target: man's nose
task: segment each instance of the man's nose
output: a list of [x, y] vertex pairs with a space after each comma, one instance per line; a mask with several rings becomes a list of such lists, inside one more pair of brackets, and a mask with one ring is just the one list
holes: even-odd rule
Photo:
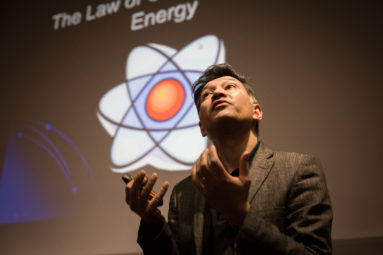
[[213, 93], [212, 99], [213, 101], [222, 97], [226, 96], [225, 91], [224, 89], [220, 88], [216, 88]]

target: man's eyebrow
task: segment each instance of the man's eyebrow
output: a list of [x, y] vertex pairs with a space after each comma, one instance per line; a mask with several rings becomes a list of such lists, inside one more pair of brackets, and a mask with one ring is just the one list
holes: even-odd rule
[[229, 78], [227, 78], [224, 82], [223, 80], [223, 85], [226, 85], [228, 83], [232, 83], [233, 82], [237, 84], [238, 83], [240, 83], [240, 81], [233, 77]]
[[211, 86], [210, 84], [210, 88], [208, 84], [207, 83], [204, 87], [203, 86], [201, 91], [208, 90], [206, 89], [211, 89], [212, 84]]
[[209, 88], [207, 86], [206, 84], [203, 88], [202, 86], [201, 93]]
[[228, 82], [228, 80], [233, 81], [239, 82], [239, 80], [233, 77], [228, 77], [227, 80]]
[[[233, 82], [240, 83], [240, 81], [233, 77], [230, 77], [226, 79], [221, 83], [225, 85], [228, 83]], [[203, 87], [204, 88], [206, 88], [207, 87], [209, 82]]]
[[[229, 77], [221, 83], [224, 85], [228, 85], [227, 84], [232, 82], [239, 83], [240, 83], [240, 81], [233, 77]], [[209, 82], [205, 84], [206, 85], [202, 87], [201, 92], [201, 93], [206, 90], [211, 89], [208, 84]]]

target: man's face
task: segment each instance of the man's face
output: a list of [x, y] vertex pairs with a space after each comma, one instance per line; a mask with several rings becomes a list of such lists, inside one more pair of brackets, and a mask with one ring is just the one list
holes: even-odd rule
[[[223, 76], [207, 83], [202, 90], [200, 95], [201, 99], [200, 109], [199, 112], [201, 133], [204, 137], [220, 125], [230, 125], [230, 123], [236, 124], [239, 121], [248, 121], [251, 125], [255, 120], [259, 120], [262, 118], [262, 114], [259, 104], [251, 104], [249, 95], [243, 84], [238, 80], [230, 76]], [[230, 120], [235, 120], [234, 122], [230, 122]]]

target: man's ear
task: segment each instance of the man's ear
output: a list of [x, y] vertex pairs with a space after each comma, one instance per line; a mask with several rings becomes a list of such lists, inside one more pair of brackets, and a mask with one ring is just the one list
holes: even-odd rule
[[263, 114], [261, 106], [258, 104], [253, 104], [253, 120], [257, 120], [258, 121], [262, 120], [263, 116]]
[[207, 136], [207, 133], [201, 122], [202, 121], [199, 121], [199, 125], [201, 133], [201, 134], [203, 137]]

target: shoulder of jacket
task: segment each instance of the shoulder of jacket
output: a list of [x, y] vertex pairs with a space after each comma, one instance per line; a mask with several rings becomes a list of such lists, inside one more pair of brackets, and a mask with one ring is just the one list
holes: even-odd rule
[[318, 158], [317, 157], [313, 155], [308, 153], [294, 152], [285, 151], [273, 150], [263, 143], [262, 144], [263, 150], [268, 152], [272, 157], [275, 163], [279, 164], [282, 163], [286, 165], [294, 166], [302, 164], [302, 162], [308, 162], [315, 161], [319, 162]]

